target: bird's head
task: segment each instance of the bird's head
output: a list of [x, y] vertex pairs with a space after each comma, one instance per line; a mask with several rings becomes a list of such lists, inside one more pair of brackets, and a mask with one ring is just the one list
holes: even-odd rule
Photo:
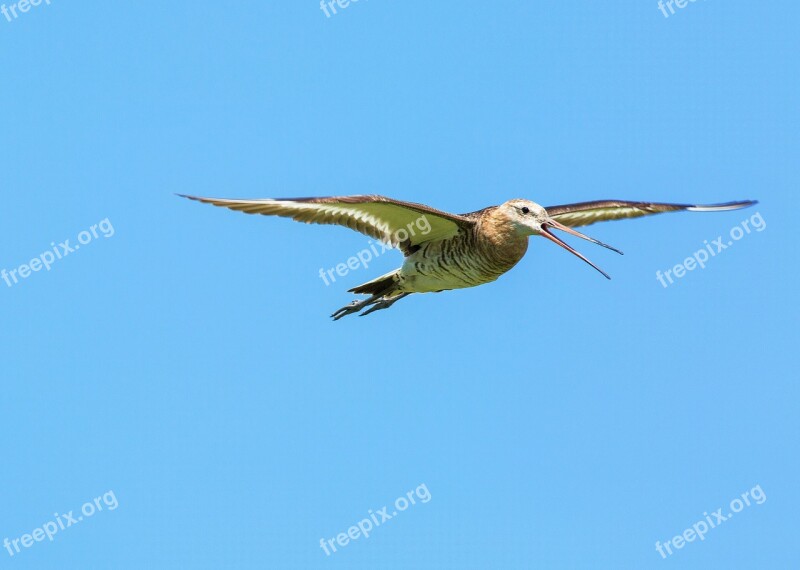
[[512, 199], [498, 207], [498, 214], [509, 224], [517, 236], [524, 237], [535, 235], [539, 235], [557, 244], [589, 264], [610, 280], [610, 276], [574, 249], [552, 233], [551, 229], [557, 229], [622, 254], [622, 252], [608, 245], [576, 231], [552, 218], [544, 207], [531, 201], [523, 199]]
[[499, 212], [510, 224], [513, 228], [516, 235], [520, 237], [525, 237], [533, 235], [538, 235], [542, 230], [542, 226], [550, 219], [544, 207], [531, 201], [523, 199], [514, 199], [506, 202], [498, 207]]

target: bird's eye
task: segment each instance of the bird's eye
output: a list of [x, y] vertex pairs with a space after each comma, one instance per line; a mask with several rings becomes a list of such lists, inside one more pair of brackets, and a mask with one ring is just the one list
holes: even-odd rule
[[523, 207], [522, 206], [521, 211], [523, 214], [528, 214], [530, 211], [528, 207]]

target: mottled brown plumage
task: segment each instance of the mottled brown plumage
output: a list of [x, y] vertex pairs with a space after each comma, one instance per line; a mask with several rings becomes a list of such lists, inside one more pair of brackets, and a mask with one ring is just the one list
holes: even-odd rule
[[723, 211], [752, 206], [753, 200], [706, 206], [621, 201], [613, 200], [577, 203], [546, 208], [525, 199], [514, 199], [500, 205], [461, 215], [448, 213], [425, 205], [401, 201], [375, 195], [364, 196], [280, 199], [236, 200], [183, 196], [190, 199], [252, 214], [275, 215], [309, 223], [342, 225], [401, 249], [405, 257], [402, 267], [350, 290], [355, 293], [371, 295], [366, 299], [355, 301], [331, 315], [334, 319], [366, 309], [362, 315], [388, 307], [401, 298], [413, 293], [435, 292], [476, 286], [493, 281], [516, 265], [527, 251], [529, 235], [540, 235], [568, 250], [608, 277], [603, 271], [552, 233], [551, 229], [558, 229], [616, 251], [612, 247], [570, 229], [602, 221], [637, 217], [673, 211]]

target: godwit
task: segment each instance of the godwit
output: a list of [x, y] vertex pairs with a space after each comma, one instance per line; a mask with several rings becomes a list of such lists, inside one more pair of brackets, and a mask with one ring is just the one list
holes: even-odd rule
[[[347, 227], [399, 248], [406, 258], [400, 268], [349, 290], [357, 294], [368, 294], [368, 298], [354, 301], [332, 314], [334, 320], [369, 307], [361, 316], [389, 307], [398, 300], [412, 293], [438, 292], [475, 286], [494, 281], [514, 266], [526, 253], [529, 236], [539, 235], [557, 244], [589, 264], [610, 280], [610, 276], [550, 231], [557, 229], [620, 253], [617, 249], [571, 229], [597, 222], [637, 217], [673, 211], [700, 211], [705, 212], [734, 210], [754, 205], [756, 201], [743, 201], [712, 205], [667, 204], [610, 200], [576, 203], [545, 208], [526, 199], [515, 199], [474, 212], [459, 215], [437, 210], [425, 205], [396, 200], [376, 195], [283, 199], [219, 199], [180, 195], [190, 199], [251, 214], [276, 215], [307, 223], [334, 224]], [[420, 220], [424, 220], [428, 231], [420, 232]]]

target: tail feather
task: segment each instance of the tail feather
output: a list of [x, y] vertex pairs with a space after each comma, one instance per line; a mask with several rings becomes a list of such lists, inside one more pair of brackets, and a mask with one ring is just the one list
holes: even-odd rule
[[353, 288], [348, 291], [350, 292], [360, 294], [378, 295], [382, 296], [391, 294], [397, 282], [397, 277], [399, 273], [399, 269], [398, 269]]

